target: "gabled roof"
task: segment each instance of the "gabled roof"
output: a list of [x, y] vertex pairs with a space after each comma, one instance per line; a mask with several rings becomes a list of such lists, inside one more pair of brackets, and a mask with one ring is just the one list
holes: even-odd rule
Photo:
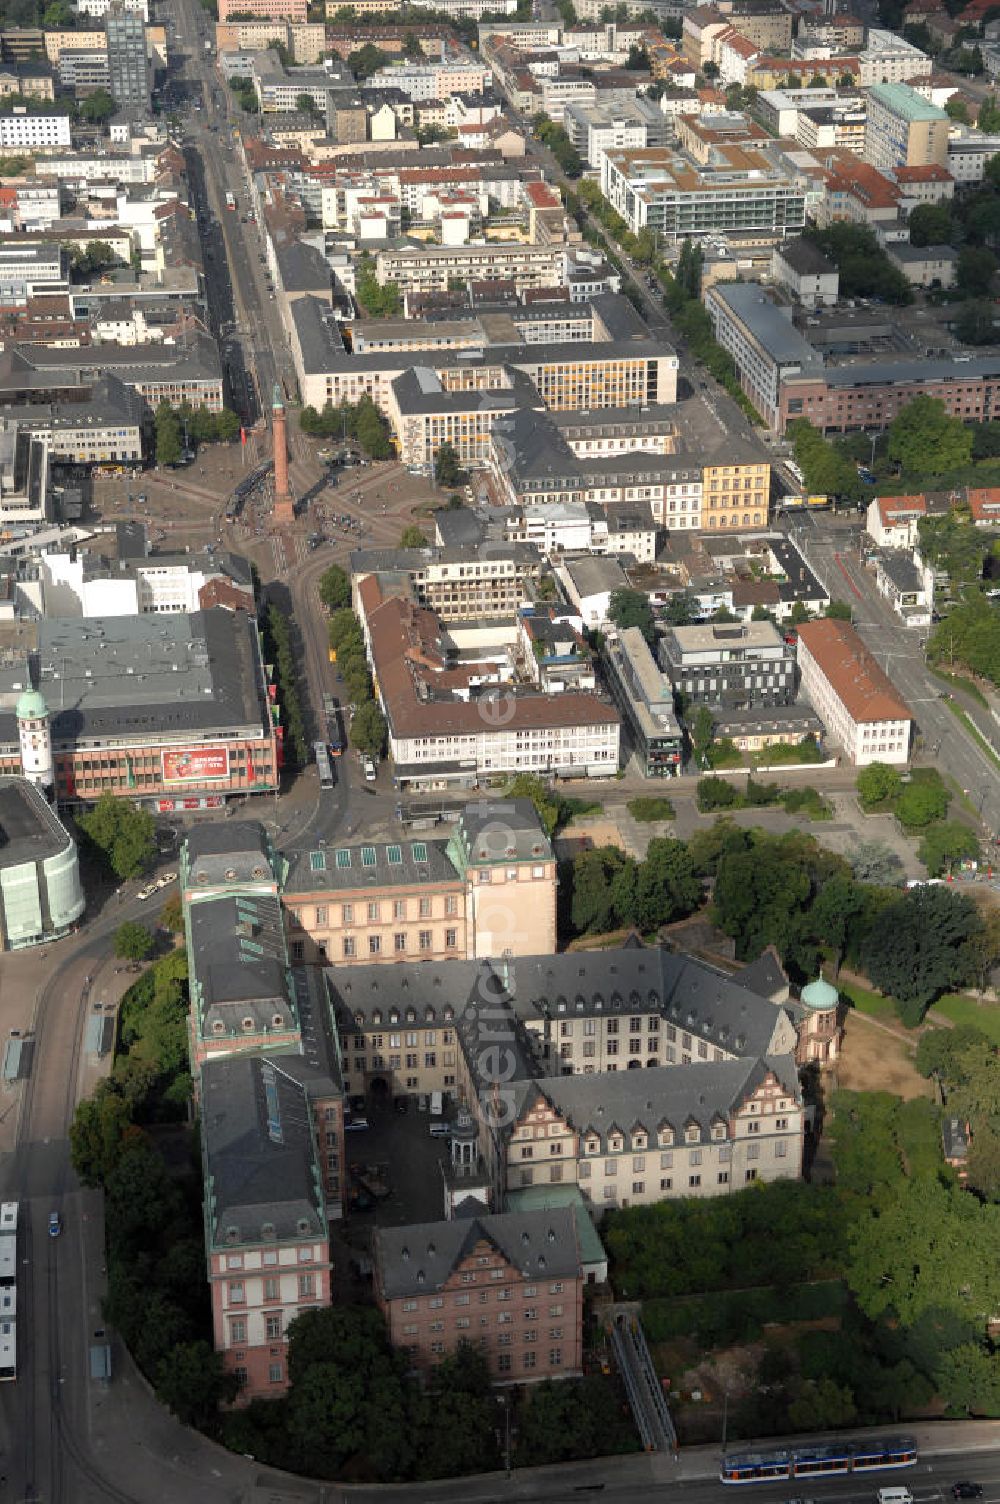
[[388, 1300], [431, 1294], [445, 1289], [461, 1264], [485, 1243], [524, 1279], [573, 1279], [581, 1276], [581, 1258], [574, 1213], [568, 1206], [534, 1211], [512, 1212], [455, 1220], [412, 1224], [406, 1227], [380, 1228], [375, 1233], [374, 1252], [379, 1286]]

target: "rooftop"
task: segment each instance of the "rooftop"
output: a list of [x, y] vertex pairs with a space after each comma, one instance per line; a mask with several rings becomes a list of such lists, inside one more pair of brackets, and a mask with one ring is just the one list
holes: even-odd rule
[[581, 1257], [574, 1212], [570, 1207], [558, 1207], [377, 1229], [374, 1250], [380, 1285], [389, 1300], [440, 1291], [457, 1278], [458, 1267], [484, 1244], [491, 1248], [524, 1279], [572, 1279], [581, 1276]]
[[[930, 103], [908, 85], [901, 83], [883, 83], [874, 85], [868, 92], [870, 100], [874, 100], [899, 117], [911, 123], [916, 122], [947, 121], [948, 117], [945, 111]], [[872, 35], [878, 34], [869, 34], [869, 51], [871, 47]]]
[[879, 720], [912, 720], [912, 712], [852, 626], [845, 622], [829, 618], [805, 623], [799, 629], [799, 640], [813, 658], [856, 723]]
[[205, 1214], [209, 1250], [250, 1245], [314, 1241], [327, 1236], [311, 1127], [312, 1117], [305, 1090], [282, 1065], [281, 1056], [230, 1056], [205, 1062], [201, 1074], [201, 1132], [205, 1173]]
[[42, 862], [64, 851], [72, 845], [71, 839], [40, 792], [24, 778], [4, 777], [0, 779], [0, 870]]

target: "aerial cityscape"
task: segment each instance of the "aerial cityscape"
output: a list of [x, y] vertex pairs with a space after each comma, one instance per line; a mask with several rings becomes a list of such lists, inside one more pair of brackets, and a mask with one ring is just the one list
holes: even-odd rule
[[1000, 1503], [1000, 3], [955, 0], [0, 0], [0, 1504], [465, 1504], [678, 1494], [702, 1504], [749, 1485], [764, 1504]]

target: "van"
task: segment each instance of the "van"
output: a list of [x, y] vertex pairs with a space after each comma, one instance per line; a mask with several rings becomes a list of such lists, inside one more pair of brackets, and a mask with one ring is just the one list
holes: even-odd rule
[[431, 1093], [431, 1115], [435, 1117], [441, 1117], [443, 1108], [443, 1100], [441, 1091], [435, 1091]]
[[913, 1495], [907, 1487], [886, 1487], [878, 1490], [877, 1497], [878, 1504], [913, 1504]]

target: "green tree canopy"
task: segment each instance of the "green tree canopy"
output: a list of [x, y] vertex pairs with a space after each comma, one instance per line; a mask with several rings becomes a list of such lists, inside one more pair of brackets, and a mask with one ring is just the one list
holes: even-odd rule
[[77, 816], [77, 824], [94, 850], [99, 854], [118, 878], [138, 877], [155, 858], [155, 823], [151, 813], [141, 809], [129, 800], [105, 792], [91, 810]]
[[611, 621], [622, 631], [630, 627], [638, 627], [647, 641], [652, 644], [655, 640], [655, 627], [652, 611], [648, 598], [644, 593], [628, 588], [614, 590], [610, 596], [609, 613]]
[[133, 961], [141, 961], [147, 959], [153, 950], [153, 937], [144, 925], [131, 921], [127, 921], [117, 928], [114, 938], [114, 952], [117, 958]]
[[915, 475], [938, 475], [967, 464], [971, 458], [972, 435], [959, 419], [949, 416], [942, 400], [921, 394], [905, 405], [890, 426], [888, 441], [888, 456], [900, 464], [904, 472]]
[[[351, 599], [351, 589], [350, 580], [344, 569], [337, 565], [332, 565], [323, 574], [316, 585], [321, 602], [332, 612], [338, 612], [349, 607]], [[356, 620], [351, 612], [351, 619], [357, 627]], [[336, 646], [333, 642], [331, 637], [331, 645]]]
[[358, 706], [351, 725], [350, 735], [351, 743], [358, 751], [377, 760], [382, 756], [386, 744], [387, 728], [385, 719], [378, 705], [372, 700], [368, 700]]
[[427, 538], [420, 528], [412, 524], [404, 528], [400, 537], [400, 547], [404, 549], [422, 548], [427, 546]]
[[864, 966], [875, 987], [899, 1000], [904, 1021], [912, 1026], [919, 1022], [929, 1003], [947, 989], [965, 985], [976, 974], [976, 946], [983, 924], [972, 900], [948, 887], [926, 886], [910, 890], [882, 910], [875, 919], [868, 934], [863, 953]]
[[896, 768], [874, 761], [858, 773], [855, 786], [860, 802], [865, 810], [896, 799], [903, 788], [901, 775]]

